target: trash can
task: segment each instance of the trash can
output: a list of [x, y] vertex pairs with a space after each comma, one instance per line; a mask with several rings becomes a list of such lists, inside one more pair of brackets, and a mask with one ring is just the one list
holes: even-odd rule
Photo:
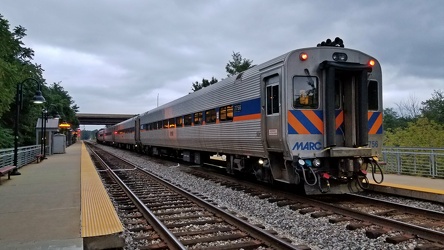
[[60, 154], [65, 153], [66, 145], [66, 136], [63, 134], [54, 134], [53, 141], [53, 154]]

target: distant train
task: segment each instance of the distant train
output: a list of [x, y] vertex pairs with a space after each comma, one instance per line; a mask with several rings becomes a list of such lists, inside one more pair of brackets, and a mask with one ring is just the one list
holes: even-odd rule
[[233, 174], [253, 174], [258, 180], [271, 183], [278, 182], [304, 186], [307, 193], [350, 192], [350, 188], [368, 183], [366, 168], [376, 169], [382, 146], [382, 76], [380, 64], [375, 58], [359, 51], [345, 48], [341, 39], [337, 38], [333, 42], [329, 40], [315, 47], [294, 50], [195, 92], [98, 132], [97, 138], [99, 142], [146, 153], [152, 155], [166, 155], [180, 158], [185, 161], [200, 164], [207, 163], [212, 155], [224, 155], [226, 172]]

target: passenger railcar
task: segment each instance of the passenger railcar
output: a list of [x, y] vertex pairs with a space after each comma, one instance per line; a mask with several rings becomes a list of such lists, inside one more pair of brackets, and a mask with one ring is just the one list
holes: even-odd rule
[[[307, 191], [315, 187], [318, 192], [349, 192], [350, 185], [367, 183], [366, 167], [378, 165], [377, 158], [381, 153], [382, 141], [382, 76], [380, 64], [374, 57], [356, 50], [344, 48], [341, 40], [336, 38], [335, 42], [328, 41], [326, 46], [321, 46], [294, 50], [195, 92], [156, 108], [114, 127], [128, 129], [128, 133], [133, 140], [122, 141], [150, 154], [175, 156], [197, 164], [206, 162], [212, 154], [225, 155], [227, 172], [235, 174], [241, 172], [254, 174], [258, 180], [269, 182], [280, 182], [299, 185], [305, 184]], [[135, 131], [129, 130], [132, 125]]]
[[97, 131], [96, 136], [97, 143], [103, 144], [104, 142], [104, 129], [101, 129]]
[[137, 131], [138, 133], [138, 129], [136, 132], [136, 127], [138, 127], [137, 122], [138, 124], [138, 117], [136, 116], [134, 117], [119, 123], [113, 126], [113, 130], [114, 136], [113, 141], [116, 146], [120, 148], [124, 148], [132, 150], [136, 148], [135, 137]]
[[110, 145], [114, 145], [114, 134], [115, 134], [114, 130], [115, 126], [105, 127], [103, 134], [104, 132], [104, 137], [103, 135], [104, 141], [103, 139], [104, 144]]

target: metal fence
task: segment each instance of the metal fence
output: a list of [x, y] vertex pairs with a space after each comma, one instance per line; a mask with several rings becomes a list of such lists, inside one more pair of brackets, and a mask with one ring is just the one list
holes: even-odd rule
[[392, 147], [384, 147], [382, 153], [382, 160], [387, 163], [383, 167], [384, 173], [393, 173], [405, 175], [411, 175], [438, 178], [444, 178], [444, 149], [440, 148], [414, 148]]
[[[32, 146], [18, 147], [18, 155], [17, 162], [18, 168], [20, 168], [36, 160], [36, 155], [40, 154], [41, 152], [41, 146], [40, 145], [36, 145]], [[0, 167], [8, 166], [10, 165], [14, 165], [14, 150], [13, 148], [10, 148], [6, 149], [0, 149]]]

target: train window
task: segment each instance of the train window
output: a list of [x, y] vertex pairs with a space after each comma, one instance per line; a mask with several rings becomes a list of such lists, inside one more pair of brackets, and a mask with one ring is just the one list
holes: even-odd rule
[[267, 86], [266, 91], [266, 95], [267, 99], [266, 103], [267, 107], [267, 115], [276, 114], [274, 113], [279, 113], [279, 76], [277, 75], [273, 75], [275, 76], [269, 77], [265, 80]]
[[170, 118], [168, 121], [168, 127], [171, 128], [175, 128], [176, 127], [175, 118]]
[[316, 77], [308, 76], [294, 76], [293, 79], [293, 104], [294, 108], [301, 109], [299, 108], [308, 109], [318, 109], [318, 82]]
[[152, 128], [153, 130], [157, 130], [157, 122], [153, 122], [152, 124]]
[[219, 120], [222, 121], [232, 121], [233, 119], [233, 105], [229, 105], [227, 106], [221, 107], [219, 113], [220, 111], [220, 115]]
[[167, 129], [168, 127], [169, 129], [169, 120], [163, 120], [163, 128]]
[[202, 115], [203, 116], [202, 112], [198, 112], [194, 113], [194, 125], [201, 125], [202, 123], [202, 117], [203, 119]]
[[182, 127], [183, 123], [183, 117], [179, 116], [181, 117], [176, 117], [176, 124], [175, 122], [176, 127]]
[[184, 125], [187, 126], [191, 126], [192, 122], [192, 115], [190, 114], [186, 115], [184, 117]]
[[217, 122], [216, 121], [216, 110], [214, 109], [210, 109], [212, 110], [207, 110], [205, 113], [205, 120], [206, 124], [213, 123]]
[[371, 110], [378, 110], [378, 96], [379, 98], [378, 91], [378, 83], [375, 81], [369, 81], [368, 86], [368, 109]]
[[163, 127], [163, 122], [162, 121], [158, 121], [157, 124], [157, 129], [162, 129]]

